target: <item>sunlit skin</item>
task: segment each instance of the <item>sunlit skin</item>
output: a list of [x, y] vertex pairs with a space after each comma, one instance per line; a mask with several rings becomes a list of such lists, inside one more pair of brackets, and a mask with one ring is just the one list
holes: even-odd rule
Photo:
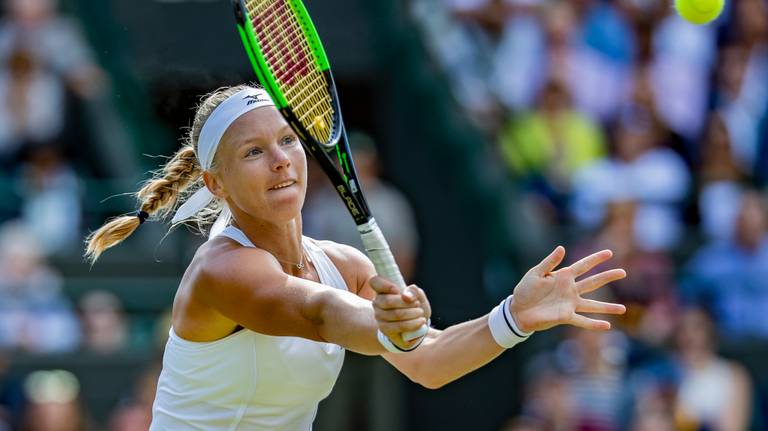
[[[350, 247], [323, 241], [318, 243], [339, 270], [350, 292], [339, 292], [319, 284], [319, 277], [312, 263], [305, 260], [302, 249], [302, 227], [301, 212], [307, 187], [307, 162], [304, 150], [296, 135], [274, 107], [261, 107], [244, 114], [230, 125], [219, 144], [212, 168], [203, 174], [206, 187], [218, 198], [226, 202], [233, 214], [233, 224], [244, 232], [256, 247], [246, 249], [227, 237], [215, 237], [200, 247], [184, 276], [174, 302], [173, 327], [178, 335], [190, 341], [206, 342], [223, 338], [242, 326], [263, 334], [298, 336], [318, 341], [334, 342], [355, 351], [374, 354], [383, 353], [374, 335], [377, 327], [395, 339], [402, 332], [415, 330], [426, 322], [430, 312], [426, 297], [406, 291], [386, 304], [394, 311], [381, 311], [380, 316], [389, 320], [378, 325], [372, 314], [370, 302], [357, 296], [376, 273], [364, 255]], [[304, 261], [306, 267], [299, 269], [295, 264]], [[350, 327], [359, 330], [350, 335]]]
[[[227, 202], [238, 227], [260, 248], [270, 251], [276, 258], [289, 262], [299, 262], [302, 256], [301, 247], [302, 224], [301, 211], [305, 198], [307, 181], [307, 162], [304, 150], [295, 134], [276, 109], [265, 107], [248, 112], [234, 122], [227, 130], [215, 156], [215, 168], [204, 173], [204, 181], [213, 194]], [[286, 182], [292, 185], [277, 189], [273, 187]]]
[[[218, 340], [243, 327], [265, 335], [298, 337], [337, 344], [354, 352], [382, 356], [410, 379], [428, 388], [438, 388], [488, 363], [504, 351], [493, 339], [485, 315], [440, 331], [431, 328], [419, 349], [407, 354], [388, 354], [375, 337], [377, 328], [402, 348], [412, 345], [402, 340], [401, 333], [418, 330], [432, 314], [425, 292], [414, 285], [402, 291], [392, 283], [376, 275], [374, 266], [365, 255], [352, 247], [327, 241], [317, 242], [339, 271], [348, 287], [347, 292], [322, 285], [311, 261], [301, 270], [295, 264], [302, 260], [302, 233], [301, 212], [307, 185], [307, 164], [305, 151], [275, 107], [262, 107], [249, 112], [233, 122], [221, 140], [211, 169], [204, 173], [205, 184], [213, 194], [227, 203], [233, 214], [233, 222], [257, 247], [243, 247], [227, 237], [215, 237], [201, 246], [186, 271], [174, 300], [172, 322], [175, 333], [186, 340], [201, 342]], [[566, 251], [560, 246], [538, 265], [530, 270], [515, 288], [510, 307], [513, 317], [523, 331], [543, 330], [559, 324], [569, 324], [589, 329], [605, 330], [611, 327], [607, 321], [588, 318], [578, 313], [622, 314], [624, 306], [585, 299], [580, 297], [626, 275], [622, 269], [607, 270], [581, 280], [575, 280], [613, 256], [609, 250], [599, 252], [558, 270]]]

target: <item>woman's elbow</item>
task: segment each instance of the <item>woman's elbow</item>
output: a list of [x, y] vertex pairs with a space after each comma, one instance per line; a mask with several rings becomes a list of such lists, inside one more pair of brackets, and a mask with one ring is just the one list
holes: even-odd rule
[[428, 381], [416, 382], [418, 383], [423, 387], [432, 390], [436, 390], [441, 388], [446, 385], [450, 381], [441, 381], [435, 380], [433, 381]]
[[441, 376], [437, 375], [433, 373], [425, 372], [427, 373], [421, 372], [423, 373], [412, 373], [412, 375], [407, 375], [408, 378], [413, 382], [425, 388], [432, 390], [440, 389], [441, 388], [452, 381], [454, 379], [447, 379]]

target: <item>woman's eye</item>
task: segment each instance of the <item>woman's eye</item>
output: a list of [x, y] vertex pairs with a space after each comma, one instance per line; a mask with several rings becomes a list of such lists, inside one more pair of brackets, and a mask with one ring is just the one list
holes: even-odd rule
[[260, 148], [255, 147], [253, 148], [252, 148], [247, 152], [246, 157], [259, 155], [262, 152]]
[[282, 137], [281, 144], [285, 145], [289, 145], [294, 143], [296, 142], [296, 138], [293, 136], [289, 136]]

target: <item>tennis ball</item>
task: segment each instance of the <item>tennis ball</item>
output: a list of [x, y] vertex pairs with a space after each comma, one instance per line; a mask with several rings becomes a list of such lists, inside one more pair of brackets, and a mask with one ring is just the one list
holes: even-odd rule
[[712, 21], [718, 17], [722, 11], [724, 7], [725, 0], [675, 0], [675, 7], [679, 15], [691, 23], [700, 25], [708, 23]]

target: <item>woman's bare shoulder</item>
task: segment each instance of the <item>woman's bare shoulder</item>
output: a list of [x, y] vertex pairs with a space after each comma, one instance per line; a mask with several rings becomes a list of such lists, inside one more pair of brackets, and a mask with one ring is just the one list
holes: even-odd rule
[[[228, 303], [247, 304], [253, 297], [252, 292], [262, 286], [280, 283], [278, 272], [271, 269], [269, 263], [269, 256], [264, 250], [243, 247], [228, 238], [215, 238], [200, 246], [196, 252], [182, 280], [174, 301], [173, 326], [179, 336], [192, 341], [210, 341], [219, 339], [231, 333], [233, 329], [239, 325], [244, 326], [236, 317]], [[276, 274], [270, 280], [270, 273]]]
[[207, 285], [229, 285], [232, 281], [259, 278], [272, 274], [276, 276], [284, 275], [278, 261], [267, 251], [253, 247], [245, 247], [226, 237], [217, 237], [200, 246], [190, 264], [187, 276], [193, 277], [193, 284], [203, 283]]

